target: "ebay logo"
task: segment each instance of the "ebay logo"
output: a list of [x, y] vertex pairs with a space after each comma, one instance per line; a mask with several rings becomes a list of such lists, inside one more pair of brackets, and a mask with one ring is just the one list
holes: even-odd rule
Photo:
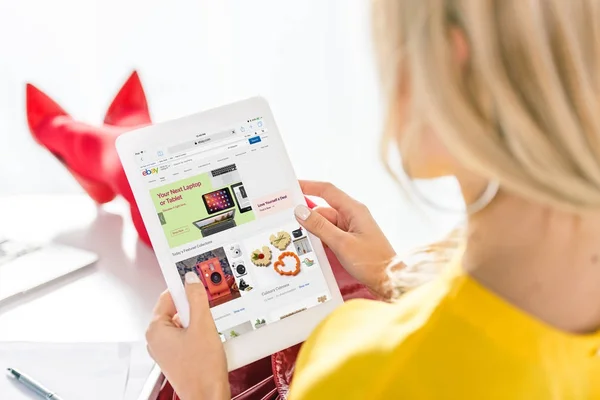
[[142, 172], [142, 176], [146, 176], [154, 174], [157, 174], [159, 172], [158, 168], [150, 168], [152, 169], [147, 169], [143, 171]]

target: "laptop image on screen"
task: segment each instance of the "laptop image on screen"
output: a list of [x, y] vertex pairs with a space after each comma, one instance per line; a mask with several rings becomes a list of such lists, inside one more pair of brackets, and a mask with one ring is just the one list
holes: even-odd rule
[[217, 215], [211, 216], [198, 221], [192, 223], [201, 231], [203, 238], [223, 231], [237, 226], [234, 219], [235, 215], [235, 209], [221, 213]]

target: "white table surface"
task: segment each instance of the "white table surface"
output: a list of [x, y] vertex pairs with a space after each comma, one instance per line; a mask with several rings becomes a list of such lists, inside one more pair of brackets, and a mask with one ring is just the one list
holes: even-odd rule
[[126, 204], [119, 200], [99, 208], [86, 195], [25, 195], [0, 198], [0, 234], [9, 235], [16, 238], [50, 241], [90, 250], [100, 255], [100, 259], [94, 266], [81, 270], [41, 288], [17, 297], [0, 305], [0, 341], [94, 342], [99, 341], [131, 341], [142, 340], [154, 304], [165, 284], [152, 250], [140, 242], [130, 220]]

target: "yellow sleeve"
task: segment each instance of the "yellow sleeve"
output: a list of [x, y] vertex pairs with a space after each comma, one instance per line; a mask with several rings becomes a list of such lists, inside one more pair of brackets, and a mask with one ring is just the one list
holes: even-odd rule
[[[466, 400], [576, 398], [592, 398], [584, 395], [571, 396], [575, 387], [583, 394], [590, 391], [585, 372], [576, 374], [576, 360], [564, 350], [567, 342], [546, 328], [469, 281], [462, 278], [453, 281], [452, 287], [443, 280], [435, 281], [407, 293], [396, 305], [364, 300], [350, 301], [338, 309], [319, 326], [302, 348], [298, 359], [290, 393], [289, 400], [369, 400], [414, 399], [424, 400], [455, 399]], [[540, 359], [540, 343], [544, 343], [549, 352], [556, 351], [562, 358], [555, 368], [550, 356]], [[557, 378], [567, 371], [563, 387], [549, 385], [548, 377]], [[550, 394], [554, 389], [566, 394], [557, 397]], [[580, 371], [586, 371], [589, 366], [587, 357]], [[580, 387], [572, 386], [579, 378], [583, 383]], [[542, 361], [547, 363], [540, 367]]]
[[[407, 293], [400, 302], [393, 304], [367, 300], [352, 300], [343, 305], [330, 316], [316, 329], [303, 346], [297, 361], [289, 399], [293, 400], [370, 399], [387, 399], [410, 393], [424, 393], [420, 371], [429, 371], [438, 350], [448, 347], [448, 330], [438, 330], [434, 320], [439, 320], [438, 305], [447, 291], [444, 284], [429, 284]], [[423, 355], [423, 340], [434, 341], [429, 346], [437, 351]], [[440, 398], [434, 396], [418, 398]], [[400, 376], [403, 382], [398, 382]]]
[[[388, 304], [365, 300], [353, 300], [340, 307], [317, 328], [303, 346], [297, 361], [289, 399], [296, 400], [366, 399], [373, 390], [371, 383], [376, 380], [382, 364], [388, 355], [386, 343], [381, 342], [381, 323], [394, 314]], [[378, 320], [377, 324], [370, 325], [373, 320]]]

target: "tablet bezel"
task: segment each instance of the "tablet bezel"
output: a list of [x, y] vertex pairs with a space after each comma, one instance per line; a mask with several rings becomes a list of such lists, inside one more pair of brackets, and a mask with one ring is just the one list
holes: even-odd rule
[[[276, 140], [285, 149], [282, 139], [267, 101], [259, 96], [170, 121], [125, 133], [118, 137], [116, 143], [117, 150], [148, 233], [158, 261], [184, 326], [189, 324], [189, 307], [179, 273], [171, 258], [171, 250], [168, 245], [147, 188], [141, 175], [134, 154], [141, 148], [158, 147], [167, 143], [165, 138], [169, 139], [168, 144], [175, 145], [186, 140], [200, 129], [204, 131], [214, 131], [228, 124], [256, 115], [261, 115], [269, 128], [269, 140]], [[332, 298], [326, 302], [284, 319], [269, 324], [258, 330], [251, 331], [224, 343], [229, 371], [233, 370], [305, 340], [318, 323], [343, 302], [339, 289], [321, 242], [316, 236], [308, 233]], [[292, 190], [301, 193], [300, 185], [296, 182], [290, 182]], [[289, 163], [289, 157], [285, 151]]]

